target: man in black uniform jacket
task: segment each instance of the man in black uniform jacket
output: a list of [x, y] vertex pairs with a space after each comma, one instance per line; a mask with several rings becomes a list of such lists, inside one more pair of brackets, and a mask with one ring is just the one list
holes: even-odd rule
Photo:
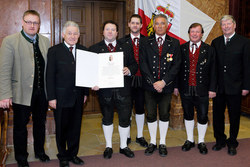
[[77, 43], [78, 39], [80, 35], [79, 26], [75, 22], [69, 21], [64, 24], [62, 35], [63, 39], [64, 37], [64, 42], [61, 43], [50, 48], [48, 52], [47, 77], [46, 84], [47, 82], [47, 91], [49, 103], [50, 106], [55, 109], [54, 114], [56, 126], [56, 140], [58, 151], [59, 152], [57, 155], [60, 162], [60, 167], [69, 167], [69, 161], [80, 165], [84, 163], [81, 159], [77, 157], [79, 146], [80, 135], [82, 116], [83, 109], [83, 105], [86, 101], [88, 93], [88, 88], [76, 87], [75, 84], [75, 69], [76, 49], [88, 50], [83, 46]]
[[[241, 100], [242, 96], [246, 96], [249, 92], [250, 88], [250, 40], [246, 38], [235, 33], [236, 23], [232, 15], [226, 15], [221, 18], [220, 23], [223, 35], [218, 37], [212, 41], [212, 45], [215, 49], [218, 69], [217, 71], [218, 77], [217, 91], [217, 95], [213, 102], [213, 120], [214, 136], [216, 139], [216, 143], [212, 149], [216, 151], [221, 150], [227, 143], [228, 149], [228, 155], [236, 155], [237, 153], [236, 148], [238, 144], [237, 138], [239, 129], [240, 120], [241, 104]], [[225, 127], [224, 116], [226, 105], [228, 109], [230, 124], [230, 134], [228, 139], [224, 133]]]
[[[137, 131], [136, 142], [140, 144], [143, 147], [147, 147], [148, 143], [147, 142], [143, 136], [143, 131], [145, 116], [144, 104], [145, 104], [144, 90], [142, 87], [142, 79], [140, 70], [138, 67], [138, 70], [135, 75], [132, 76], [132, 87], [131, 91], [132, 105], [132, 110], [134, 104], [135, 108], [135, 113], [136, 111], [135, 118], [137, 126]], [[120, 39], [122, 42], [127, 44], [133, 51], [132, 53], [139, 67], [139, 56], [140, 48], [142, 48], [140, 44], [142, 39], [146, 37], [141, 34], [140, 35], [140, 30], [142, 27], [142, 18], [137, 14], [133, 14], [130, 18], [128, 25], [130, 29], [130, 34]], [[129, 132], [127, 143], [131, 142], [130, 134]]]
[[181, 98], [184, 114], [184, 121], [187, 135], [187, 139], [182, 148], [183, 151], [188, 151], [195, 146], [193, 135], [194, 127], [194, 106], [197, 112], [197, 116], [198, 142], [198, 147], [201, 154], [207, 154], [207, 149], [204, 140], [207, 128], [208, 114], [209, 98], [214, 98], [216, 95], [216, 70], [215, 53], [213, 48], [207, 44], [201, 41], [204, 31], [202, 25], [198, 23], [192, 23], [188, 30], [190, 41], [182, 45], [181, 46], [181, 54], [182, 60], [181, 69], [177, 79], [177, 87], [174, 92], [177, 96], [179, 90]]
[[156, 33], [149, 37], [142, 43], [142, 52], [140, 52], [140, 67], [143, 79], [143, 86], [145, 89], [145, 102], [147, 111], [147, 115], [148, 127], [151, 139], [148, 147], [145, 151], [145, 155], [151, 155], [155, 151], [157, 147], [156, 143], [157, 129], [157, 104], [159, 111], [159, 123], [160, 139], [159, 152], [160, 156], [167, 156], [166, 142], [166, 138], [169, 122], [170, 103], [171, 101], [172, 93], [174, 89], [174, 82], [179, 71], [181, 61], [180, 56], [180, 45], [178, 40], [171, 37], [166, 34], [168, 23], [167, 16], [160, 14], [155, 16], [153, 22], [153, 26]]
[[120, 52], [123, 51], [124, 53], [124, 66], [123, 70], [124, 78], [124, 87], [120, 88], [107, 88], [99, 89], [98, 85], [92, 88], [93, 90], [98, 91], [98, 96], [102, 114], [103, 114], [102, 125], [106, 142], [106, 148], [103, 154], [105, 159], [111, 159], [113, 151], [112, 146], [113, 123], [114, 107], [116, 107], [118, 112], [119, 120], [119, 127], [118, 127], [120, 138], [120, 153], [130, 158], [134, 157], [134, 153], [127, 146], [127, 137], [130, 130], [131, 105], [131, 75], [134, 75], [136, 73], [138, 66], [128, 47], [125, 49], [121, 42], [116, 40], [118, 33], [118, 25], [113, 21], [106, 21], [103, 26], [103, 30], [104, 40], [90, 47], [89, 50], [96, 53]]

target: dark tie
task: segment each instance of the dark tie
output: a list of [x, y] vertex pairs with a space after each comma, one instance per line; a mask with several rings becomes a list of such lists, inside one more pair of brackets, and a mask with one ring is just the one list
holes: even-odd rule
[[195, 43], [193, 43], [192, 46], [192, 53], [194, 54], [197, 48], [197, 44]]
[[230, 38], [226, 38], [226, 45], [228, 45], [230, 41]]
[[109, 42], [108, 46], [111, 52], [114, 50], [114, 47], [111, 42], [110, 44]]
[[157, 40], [158, 46], [159, 48], [162, 44], [163, 38], [162, 37], [158, 37]]
[[140, 38], [136, 37], [132, 40], [134, 40], [134, 44], [137, 46], [138, 46], [139, 40], [139, 39]]
[[69, 47], [69, 50], [72, 54], [73, 47]]
[[74, 59], [73, 51], [72, 53], [73, 47], [69, 47], [69, 50], [73, 57]]

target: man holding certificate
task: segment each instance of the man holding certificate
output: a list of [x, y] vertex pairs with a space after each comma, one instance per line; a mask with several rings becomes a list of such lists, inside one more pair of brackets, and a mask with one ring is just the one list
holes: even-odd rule
[[[102, 114], [103, 114], [102, 125], [106, 142], [106, 148], [103, 155], [105, 159], [111, 159], [113, 151], [112, 146], [113, 122], [114, 108], [116, 107], [118, 113], [119, 121], [119, 126], [118, 128], [120, 136], [120, 153], [130, 158], [134, 157], [134, 153], [127, 147], [127, 137], [130, 130], [131, 103], [131, 99], [130, 95], [131, 91], [131, 76], [135, 74], [138, 67], [136, 62], [134, 58], [131, 53], [130, 49], [127, 48], [125, 49], [121, 42], [116, 40], [118, 33], [118, 26], [116, 22], [110, 21], [106, 21], [103, 26], [103, 30], [104, 40], [90, 47], [89, 50], [96, 53], [103, 53], [122, 52], [123, 50], [124, 56], [124, 66], [123, 70], [124, 78], [124, 87], [118, 88], [99, 88], [97, 85], [91, 89], [98, 91], [98, 96]], [[113, 56], [110, 56], [110, 60], [111, 64], [114, 58]]]
[[140, 67], [143, 79], [143, 86], [145, 89], [145, 102], [147, 111], [147, 115], [148, 127], [151, 139], [147, 149], [145, 151], [145, 155], [151, 155], [157, 148], [156, 142], [157, 130], [157, 105], [159, 112], [159, 130], [160, 134], [159, 151], [160, 156], [167, 156], [166, 142], [166, 138], [169, 122], [169, 116], [171, 101], [172, 93], [174, 89], [174, 81], [179, 70], [181, 61], [180, 56], [180, 45], [178, 40], [171, 37], [166, 34], [166, 32], [168, 25], [168, 21], [166, 16], [162, 14], [154, 16], [153, 23], [153, 27], [156, 33], [145, 39], [142, 44], [142, 52], [140, 52]]
[[77, 156], [79, 148], [81, 126], [83, 107], [83, 103], [85, 103], [87, 98], [88, 93], [88, 89], [83, 87], [79, 87], [75, 86], [75, 75], [76, 71], [75, 69], [76, 49], [87, 50], [83, 45], [77, 44], [80, 34], [80, 32], [78, 24], [72, 21], [67, 21], [64, 26], [62, 32], [63, 42], [50, 48], [48, 52], [47, 74], [46, 78], [47, 88], [47, 94], [50, 106], [55, 109], [54, 113], [56, 129], [56, 140], [58, 151], [57, 156], [60, 162], [60, 167], [69, 167], [69, 161], [75, 164], [80, 165], [85, 163]]

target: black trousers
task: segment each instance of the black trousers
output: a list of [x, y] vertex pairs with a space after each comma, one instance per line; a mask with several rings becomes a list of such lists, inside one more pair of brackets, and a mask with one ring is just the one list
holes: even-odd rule
[[[214, 136], [216, 139], [216, 143], [219, 144], [223, 144], [227, 143], [228, 146], [238, 147], [237, 135], [238, 136], [240, 122], [241, 106], [241, 98], [242, 98], [241, 94], [235, 95], [217, 94], [217, 95], [213, 100], [213, 120]], [[225, 112], [226, 106], [228, 107], [228, 111], [230, 124], [230, 135], [228, 139], [226, 141], [227, 136], [224, 134], [225, 128]]]
[[26, 160], [28, 156], [27, 147], [27, 126], [31, 114], [32, 112], [33, 127], [34, 149], [35, 154], [40, 154], [44, 153], [45, 131], [46, 114], [48, 109], [48, 103], [43, 89], [34, 89], [33, 92], [31, 100], [31, 106], [27, 106], [13, 103], [14, 120], [13, 137], [14, 141], [14, 145], [15, 159], [18, 161]]
[[62, 161], [68, 160], [71, 160], [73, 156], [77, 156], [79, 149], [80, 136], [83, 107], [83, 101], [77, 100], [76, 99], [75, 105], [71, 107], [63, 107], [57, 106], [57, 110], [54, 110], [54, 114], [56, 126], [56, 142], [58, 150], [57, 158]]
[[171, 102], [172, 94], [165, 94], [148, 91], [146, 89], [145, 94], [145, 102], [147, 113], [147, 121], [151, 123], [157, 121], [157, 105], [159, 109], [159, 120], [165, 122], [169, 121], [169, 118], [170, 114], [169, 114], [171, 106]]
[[112, 91], [112, 97], [101, 97], [103, 96], [99, 95], [99, 101], [101, 109], [102, 115], [103, 115], [102, 124], [108, 126], [112, 124], [113, 124], [114, 110], [115, 106], [116, 108], [118, 113], [119, 121], [119, 126], [125, 128], [129, 126], [130, 126], [131, 108], [131, 96], [122, 96], [119, 91], [120, 90], [114, 89]]
[[137, 114], [144, 114], [145, 112], [144, 108], [145, 100], [144, 89], [143, 89], [139, 87], [135, 88], [132, 88], [131, 94], [132, 102], [132, 109], [134, 104], [135, 108], [136, 115]]
[[208, 96], [201, 97], [199, 96], [187, 96], [183, 94], [181, 94], [181, 99], [182, 105], [184, 112], [184, 119], [187, 120], [193, 120], [194, 118], [194, 108], [196, 108], [197, 114], [197, 119], [198, 123], [202, 124], [206, 124], [208, 120], [208, 112], [209, 100]]

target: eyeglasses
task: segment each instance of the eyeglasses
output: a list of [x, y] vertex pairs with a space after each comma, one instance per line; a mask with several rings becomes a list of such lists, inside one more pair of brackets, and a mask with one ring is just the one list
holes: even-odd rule
[[24, 22], [28, 25], [32, 25], [33, 24], [35, 26], [39, 25], [40, 23], [37, 22], [27, 21], [24, 20]]

